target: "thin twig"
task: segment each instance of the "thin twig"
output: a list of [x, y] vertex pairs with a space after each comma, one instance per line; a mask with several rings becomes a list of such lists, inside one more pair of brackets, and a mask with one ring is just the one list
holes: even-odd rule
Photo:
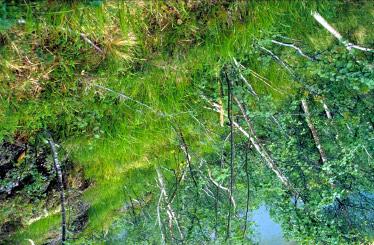
[[165, 236], [163, 231], [163, 227], [160, 214], [160, 206], [163, 195], [163, 194], [161, 191], [157, 206], [157, 220], [160, 228], [161, 238], [161, 244], [166, 244], [165, 241]]
[[[228, 193], [231, 191], [227, 188], [221, 185], [216, 181], [213, 179], [211, 173], [209, 169], [208, 170], [208, 176], [211, 182], [218, 188]], [[236, 204], [235, 200], [233, 196], [231, 196], [230, 202], [231, 202], [234, 208], [235, 211], [236, 208]]]
[[191, 161], [191, 156], [189, 153], [188, 147], [185, 141], [183, 134], [180, 129], [175, 129], [173, 126], [173, 129], [177, 132], [180, 144], [180, 148], [181, 148], [185, 156], [186, 161], [188, 166], [191, 177], [193, 180], [195, 187], [198, 188], [198, 185], [194, 175], [193, 172]]
[[274, 59], [284, 67], [290, 74], [294, 76], [294, 73], [285, 62], [276, 55], [271, 51], [262, 46], [260, 46], [258, 47], [267, 53]]
[[80, 33], [80, 35], [84, 41], [90, 45], [97, 51], [102, 54], [104, 53], [104, 51], [89, 39], [84, 33]]
[[305, 54], [304, 53], [300, 48], [293, 44], [291, 44], [280, 42], [275, 40], [271, 40], [273, 44], [274, 43], [282, 46], [290, 47], [294, 49], [302, 56], [310, 60], [314, 60], [311, 57]]
[[[239, 69], [239, 75], [240, 77], [248, 87], [251, 94], [255, 96], [256, 97], [258, 97], [257, 93], [255, 91], [251, 85], [247, 80], [242, 74]], [[240, 67], [245, 67], [239, 63], [235, 58], [233, 58], [234, 64], [238, 67], [236, 68], [240, 69]]]
[[244, 118], [249, 130], [249, 133], [243, 134], [249, 139], [256, 150], [262, 157], [265, 161], [270, 169], [276, 174], [278, 178], [284, 186], [298, 196], [299, 196], [299, 194], [293, 186], [290, 181], [283, 173], [278, 167], [276, 163], [271, 157], [264, 147], [260, 144], [255, 133], [253, 126], [250, 120], [245, 111], [244, 107], [238, 99], [235, 96], [233, 97], [239, 108]]
[[[247, 191], [246, 204], [246, 208], [244, 224], [243, 235], [243, 239], [245, 238], [247, 227], [248, 220], [249, 204], [250, 191], [249, 184], [249, 180], [250, 180], [249, 176], [248, 167], [248, 148], [247, 150], [246, 148], [245, 157], [245, 167], [244, 165], [246, 176]], [[248, 145], [250, 144], [247, 144], [247, 146], [249, 149]]]
[[325, 111], [327, 118], [331, 120], [332, 118], [331, 113], [326, 103], [322, 100], [321, 102], [323, 105], [323, 107]]
[[168, 197], [166, 190], [166, 187], [164, 181], [163, 176], [159, 167], [156, 167], [156, 170], [158, 178], [159, 186], [161, 194], [160, 195], [165, 198], [164, 199], [166, 203], [167, 210], [166, 211], [168, 215], [169, 219], [169, 226], [171, 237], [173, 234], [172, 229], [172, 225], [173, 221], [175, 223], [179, 233], [181, 239], [182, 239], [183, 241], [184, 237], [180, 228], [180, 226], [175, 214], [174, 210], [172, 208], [170, 203], [167, 203]]
[[155, 109], [146, 104], [132, 98], [133, 97], [128, 96], [121, 92], [118, 92], [114, 90], [107, 87], [102, 86], [102, 85], [97, 84], [93, 83], [94, 86], [102, 89], [113, 93], [116, 94], [121, 97], [134, 102], [148, 109], [156, 114], [160, 115], [161, 116], [165, 116], [166, 114]]

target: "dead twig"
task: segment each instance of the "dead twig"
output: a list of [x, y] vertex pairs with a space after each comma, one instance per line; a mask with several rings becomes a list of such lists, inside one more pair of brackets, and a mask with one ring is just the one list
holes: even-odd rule
[[300, 48], [293, 44], [290, 44], [281, 42], [274, 40], [270, 40], [273, 42], [271, 43], [277, 44], [283, 46], [290, 47], [294, 49], [302, 56], [310, 60], [313, 60], [310, 56], [306, 55]]
[[102, 54], [105, 52], [93, 42], [83, 33], [79, 33], [79, 34], [84, 41], [90, 45], [98, 52]]
[[[229, 194], [230, 192], [231, 191], [227, 188], [221, 185], [216, 181], [213, 178], [211, 174], [211, 172], [209, 168], [208, 170], [208, 176], [210, 181], [218, 188]], [[232, 204], [234, 208], [235, 211], [236, 208], [236, 204], [235, 200], [233, 196], [230, 196], [230, 201]]]
[[289, 65], [287, 64], [281, 59], [271, 51], [262, 46], [259, 46], [259, 48], [267, 53], [275, 60], [279, 63], [293, 76], [295, 76], [294, 72], [290, 69]]
[[332, 118], [331, 113], [326, 103], [322, 100], [321, 101], [322, 105], [323, 103], [323, 107], [325, 111], [327, 118], [331, 120]]
[[93, 83], [93, 86], [107, 91], [118, 95], [119, 96], [123, 98], [131, 101], [136, 103], [137, 104], [142, 106], [143, 107], [144, 107], [158, 115], [163, 116], [167, 115], [166, 114], [155, 109], [146, 104], [132, 98], [133, 97], [128, 96], [121, 92], [118, 92], [110, 88], [106, 87], [103, 86], [95, 83]]
[[[242, 74], [239, 70], [239, 77], [242, 79], [249, 89], [250, 93], [257, 98], [258, 96], [257, 94], [251, 85], [247, 80]], [[239, 63], [234, 57], [233, 59], [234, 63], [238, 69], [242, 68], [240, 67], [244, 68], [244, 66]]]
[[174, 222], [176, 226], [179, 233], [181, 240], [182, 238], [183, 241], [184, 237], [180, 228], [180, 226], [175, 214], [175, 213], [171, 206], [170, 202], [168, 202], [168, 196], [166, 191], [166, 187], [164, 181], [163, 176], [159, 167], [156, 167], [157, 177], [158, 175], [158, 180], [160, 191], [160, 198], [164, 198], [164, 200], [166, 204], [166, 213], [168, 214], [169, 220], [169, 230], [172, 237], [173, 235], [173, 222]]

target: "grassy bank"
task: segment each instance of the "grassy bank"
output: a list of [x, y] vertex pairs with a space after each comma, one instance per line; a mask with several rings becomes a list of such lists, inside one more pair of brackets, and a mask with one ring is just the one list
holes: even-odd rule
[[[218, 73], [222, 65], [233, 59], [246, 60], [246, 65], [267, 79], [273, 88], [248, 74], [246, 76], [261, 95], [270, 95], [281, 104], [283, 98], [292, 93], [295, 84], [290, 82], [289, 75], [274, 62], [269, 59], [269, 66], [264, 67], [257, 61], [264, 58], [253, 52], [254, 43], [277, 36], [283, 36], [297, 40], [310, 51], [327, 49], [335, 40], [309, 15], [312, 10], [317, 10], [345, 36], [355, 43], [366, 44], [374, 40], [370, 27], [374, 15], [372, 2], [340, 2], [282, 1], [251, 3], [224, 1], [214, 4], [207, 0], [206, 3], [188, 3], [134, 2], [121, 4], [116, 1], [81, 3], [54, 3], [50, 5], [40, 2], [7, 5], [3, 2], [4, 9], [2, 30], [0, 36], [1, 47], [0, 80], [0, 139], [23, 136], [32, 141], [36, 133], [45, 127], [53, 132], [55, 138], [71, 156], [75, 164], [83, 167], [86, 177], [93, 183], [83, 195], [85, 200], [90, 203], [88, 228], [79, 236], [89, 236], [100, 233], [104, 234], [130, 195], [141, 195], [154, 187], [155, 165], [174, 166], [185, 163], [172, 126], [176, 125], [182, 130], [193, 152], [197, 154], [212, 151], [213, 142], [219, 139], [220, 126], [218, 116], [204, 108], [205, 102], [199, 97], [205, 83], [218, 82]], [[37, 242], [44, 240], [57, 230], [59, 225], [59, 215], [53, 215], [22, 229], [14, 236], [20, 243], [30, 238]], [[217, 138], [211, 138], [205, 130], [217, 132]], [[280, 53], [286, 56], [293, 50], [281, 49]], [[366, 15], [361, 14], [363, 9], [368, 9]]]

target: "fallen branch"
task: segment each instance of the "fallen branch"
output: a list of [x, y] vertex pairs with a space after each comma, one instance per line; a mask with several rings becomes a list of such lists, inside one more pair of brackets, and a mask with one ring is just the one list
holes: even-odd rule
[[322, 105], [323, 103], [323, 107], [325, 111], [327, 118], [331, 120], [332, 118], [331, 113], [326, 103], [322, 100], [321, 101]]
[[156, 167], [157, 177], [158, 175], [158, 180], [160, 191], [160, 198], [162, 198], [163, 197], [166, 204], [167, 211], [166, 209], [169, 219], [169, 228], [171, 236], [173, 234], [172, 230], [173, 226], [172, 223], [175, 222], [177, 228], [180, 235], [180, 237], [183, 241], [184, 238], [180, 228], [180, 226], [175, 214], [175, 213], [172, 208], [170, 203], [168, 201], [168, 197], [165, 186], [163, 176], [159, 167]]
[[303, 53], [303, 51], [298, 47], [293, 44], [290, 44], [281, 42], [274, 40], [270, 40], [273, 42], [271, 43], [277, 44], [283, 46], [290, 47], [294, 49], [302, 56], [310, 60], [314, 60], [311, 57]]
[[319, 151], [322, 162], [323, 163], [325, 163], [327, 160], [326, 155], [322, 147], [320, 139], [316, 129], [313, 124], [310, 117], [310, 114], [307, 102], [305, 99], [303, 99], [301, 100], [302, 104], [302, 108], [305, 114], [306, 121], [309, 128], [311, 132], [315, 143], [318, 150]]
[[30, 239], [26, 239], [31, 245], [35, 245], [34, 241]]
[[80, 33], [79, 35], [81, 36], [84, 41], [90, 45], [97, 51], [102, 54], [104, 53], [104, 51], [89, 39], [84, 33]]
[[[235, 95], [233, 98], [238, 104], [240, 109], [249, 128], [250, 133], [241, 127], [237, 122], [233, 121], [233, 126], [239, 130], [246, 138], [248, 138], [258, 153], [262, 156], [265, 161], [267, 165], [276, 175], [284, 186], [289, 190], [296, 196], [300, 196], [300, 193], [296, 190], [288, 179], [277, 166], [275, 162], [261, 145], [258, 141], [253, 127], [248, 116], [245, 113], [244, 107], [241, 104]], [[204, 96], [201, 97], [210, 103], [213, 108], [207, 108], [219, 113], [219, 105], [216, 103], [210, 101]], [[228, 188], [221, 186], [216, 182], [212, 179], [213, 184], [222, 189], [225, 190]], [[225, 114], [226, 118], [228, 116]]]
[[260, 46], [258, 47], [267, 53], [275, 60], [279, 63], [293, 76], [295, 76], [294, 72], [293, 72], [287, 64], [281, 59], [271, 51], [265, 48], [265, 47]]
[[250, 141], [256, 150], [261, 156], [265, 161], [270, 169], [273, 171], [284, 186], [298, 196], [299, 196], [298, 192], [295, 189], [289, 180], [278, 167], [274, 160], [271, 157], [267, 152], [267, 150], [259, 143], [252, 124], [250, 120], [245, 111], [244, 107], [238, 99], [235, 96], [233, 97], [239, 108], [245, 120], [249, 130], [249, 133], [244, 134]]
[[[221, 185], [212, 178], [210, 170], [208, 168], [208, 176], [210, 181], [218, 188], [228, 193], [229, 194], [230, 192], [231, 191], [227, 188]], [[235, 211], [236, 208], [236, 204], [235, 200], [233, 196], [230, 196], [230, 200], [234, 208]]]
[[[257, 98], [258, 96], [257, 94], [251, 85], [247, 80], [242, 74], [239, 70], [239, 77], [242, 79], [249, 89], [250, 93], [253, 95]], [[242, 67], [244, 68], [244, 66], [239, 63], [234, 57], [233, 59], [234, 63], [237, 67], [239, 69]]]
[[[230, 129], [230, 171], [229, 192], [229, 200], [231, 200], [233, 196], [232, 193], [233, 193], [234, 171], [234, 165], [235, 151], [234, 136], [233, 113], [233, 105], [232, 107], [233, 101], [233, 96], [232, 89], [233, 91], [233, 86], [232, 82], [228, 79], [227, 73], [225, 71], [225, 76], [227, 81], [228, 93], [228, 101], [227, 99], [228, 105], [227, 104], [228, 112], [228, 117]], [[230, 237], [231, 223], [231, 207], [232, 203], [230, 201], [228, 216], [227, 233], [226, 240]]]
[[320, 24], [329, 32], [334, 36], [345, 46], [347, 50], [356, 49], [367, 52], [374, 52], [374, 49], [366, 48], [356, 45], [344, 39], [342, 35], [327, 22], [318, 12], [312, 12], [312, 15], [316, 21]]
[[247, 229], [248, 219], [249, 206], [250, 190], [250, 186], [249, 182], [250, 178], [249, 179], [248, 162], [248, 149], [249, 144], [245, 144], [247, 145], [247, 148], [245, 154], [245, 163], [244, 167], [245, 169], [247, 190], [246, 203], [246, 207], [244, 223], [243, 235], [243, 239], [245, 238]]
[[62, 232], [61, 237], [62, 244], [64, 244], [66, 240], [66, 220], [65, 201], [65, 197], [63, 183], [63, 177], [61, 169], [58, 158], [57, 152], [54, 141], [53, 140], [50, 134], [47, 140], [50, 146], [52, 153], [54, 166], [58, 180], [59, 187], [60, 191], [60, 195], [61, 213], [61, 220], [62, 218], [61, 224], [61, 228]]
[[[186, 143], [183, 135], [180, 129], [178, 129], [178, 130], [173, 127], [173, 129], [177, 132], [179, 139], [180, 144], [180, 148], [181, 148], [185, 156], [186, 161], [188, 166], [191, 177], [193, 180], [195, 187], [198, 188], [198, 186], [197, 182], [193, 173], [193, 171], [191, 163], [191, 159], [192, 159], [190, 154], [189, 153], [188, 147]], [[184, 175], [185, 174], [181, 175], [184, 176]]]
[[49, 212], [45, 209], [44, 210], [43, 214], [41, 214], [41, 215], [34, 218], [32, 218], [25, 222], [28, 225], [30, 225], [41, 219], [43, 219], [47, 217], [55, 214], [60, 212], [61, 211], [61, 207], [57, 207], [57, 208]]
[[156, 114], [160, 115], [161, 116], [165, 116], [166, 114], [162, 112], [160, 112], [153, 108], [148, 105], [141, 102], [132, 98], [132, 97], [125, 95], [124, 93], [118, 92], [114, 90], [107, 87], [101, 86], [103, 85], [95, 84], [94, 82], [93, 86], [100, 88], [109, 92], [111, 92], [118, 95], [119, 96], [123, 98], [134, 102], [148, 109]]
[[165, 236], [163, 231], [163, 227], [161, 219], [160, 210], [161, 201], [163, 196], [162, 195], [161, 193], [160, 195], [157, 206], [156, 211], [157, 209], [157, 220], [160, 228], [161, 238], [161, 243], [162, 245], [166, 244], [165, 240]]
[[[283, 94], [283, 92], [273, 87], [270, 83], [272, 81], [270, 81], [266, 78], [262, 76], [253, 70], [245, 67], [234, 59], [234, 62], [237, 66], [239, 68], [247, 69], [250, 73], [253, 76], [258, 79], [266, 85], [272, 89], [280, 93], [281, 94]], [[249, 88], [253, 90], [252, 93], [258, 100], [258, 95], [257, 95], [252, 87], [242, 74], [239, 73], [241, 79], [246, 83]], [[274, 55], [270, 50], [267, 51], [269, 51]], [[280, 60], [280, 59], [278, 56], [277, 58]], [[284, 63], [283, 61], [284, 65], [288, 66]]]

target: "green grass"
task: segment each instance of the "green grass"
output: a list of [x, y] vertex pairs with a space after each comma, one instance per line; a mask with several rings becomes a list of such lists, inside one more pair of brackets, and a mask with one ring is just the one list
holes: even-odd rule
[[[156, 164], [174, 166], [183, 162], [183, 155], [178, 148], [177, 138], [170, 125], [176, 124], [182, 129], [193, 152], [197, 154], [210, 151], [215, 140], [207, 137], [205, 130], [220, 132], [217, 115], [203, 108], [204, 104], [199, 97], [198, 85], [203, 81], [217, 82], [218, 73], [222, 66], [233, 58], [246, 60], [246, 65], [269, 80], [271, 84], [283, 93], [277, 92], [255, 78], [247, 76], [260, 95], [270, 95], [280, 103], [292, 90], [295, 84], [290, 83], [289, 75], [273, 62], [267, 67], [259, 66], [259, 55], [251, 53], [254, 42], [280, 34], [300, 41], [311, 50], [322, 50], [334, 42], [333, 38], [314, 21], [309, 12], [316, 9], [337, 27], [341, 33], [355, 41], [365, 44], [371, 42], [374, 34], [369, 31], [370, 19], [373, 15], [372, 2], [364, 3], [368, 10], [367, 16], [360, 14], [364, 7], [351, 3], [348, 8], [342, 3], [327, 1], [323, 3], [288, 1], [250, 3], [251, 13], [242, 21], [238, 20], [233, 7], [234, 24], [227, 23], [228, 12], [222, 9], [208, 10], [207, 21], [200, 24], [193, 12], [188, 12], [187, 7], [176, 5], [181, 13], [182, 24], [178, 25], [174, 14], [163, 11], [160, 3], [147, 12], [139, 6], [132, 8], [109, 1], [98, 7], [76, 3], [69, 5], [56, 3], [49, 8], [40, 2], [21, 6], [26, 12], [13, 12], [15, 17], [25, 16], [26, 24], [22, 26], [16, 25], [13, 29], [19, 36], [4, 31], [8, 43], [0, 49], [3, 59], [0, 64], [2, 81], [0, 88], [2, 94], [0, 103], [0, 139], [15, 133], [30, 135], [45, 127], [52, 130], [76, 164], [83, 167], [87, 178], [92, 181], [92, 185], [84, 194], [84, 199], [91, 204], [88, 227], [83, 234], [88, 236], [98, 231], [106, 231], [120, 208], [127, 200], [125, 185], [140, 194], [145, 192], [145, 183], [154, 184], [154, 168]], [[59, 217], [55, 215], [32, 224], [16, 235], [19, 241], [29, 238], [38, 241], [44, 239], [41, 235], [58, 229]], [[173, 115], [169, 117], [162, 117], [145, 107], [128, 100], [119, 100], [117, 95], [97, 88], [92, 84], [99, 84], [125, 94], [155, 109]], [[105, 55], [99, 54], [79, 36], [80, 31], [103, 47]], [[20, 57], [29, 57], [31, 63], [40, 63], [34, 70]], [[191, 113], [204, 124], [204, 128], [192, 117]], [[164, 17], [160, 20], [156, 18], [158, 13]], [[194, 40], [188, 43], [185, 39]]]

